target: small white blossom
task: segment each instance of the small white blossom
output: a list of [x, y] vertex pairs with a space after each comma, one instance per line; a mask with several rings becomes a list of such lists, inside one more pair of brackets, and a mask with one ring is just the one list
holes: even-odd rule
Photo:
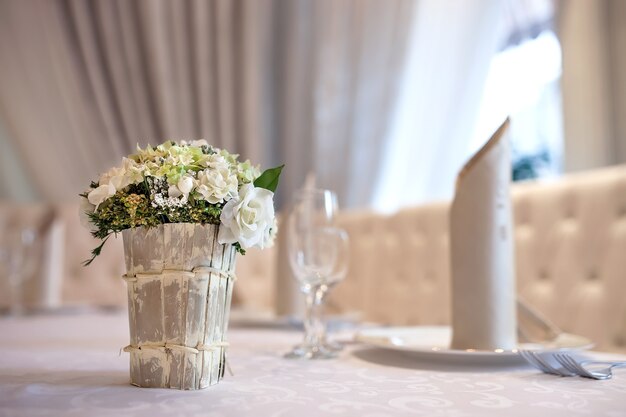
[[188, 146], [200, 147], [205, 146], [209, 146], [208, 142], [204, 139], [200, 139], [198, 140], [194, 140], [190, 142], [184, 140], [179, 142], [181, 145]]
[[167, 193], [169, 197], [177, 198], [183, 195], [183, 194], [176, 185], [170, 185], [168, 189], [168, 193]]
[[158, 208], [156, 207], [171, 209], [179, 207], [182, 207], [187, 204], [189, 198], [185, 195], [179, 198], [170, 196], [166, 197], [161, 193], [154, 194], [154, 199], [151, 204], [153, 207]]
[[177, 186], [180, 191], [184, 194], [187, 195], [192, 191], [193, 187], [193, 179], [189, 176], [183, 176], [178, 182]]
[[194, 179], [190, 176], [182, 176], [176, 185], [170, 185], [168, 189], [168, 196], [177, 198], [183, 195], [187, 197], [192, 190], [194, 185]]

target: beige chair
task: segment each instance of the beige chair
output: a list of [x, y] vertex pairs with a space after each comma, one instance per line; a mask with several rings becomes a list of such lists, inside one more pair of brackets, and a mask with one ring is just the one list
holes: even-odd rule
[[236, 274], [238, 278], [234, 288], [232, 309], [238, 309], [252, 314], [259, 313], [266, 316], [273, 314], [276, 303], [276, 289], [277, 247], [262, 249], [249, 249], [244, 256], [237, 256]]
[[[514, 206], [516, 245], [516, 266], [518, 294], [564, 330], [592, 338], [600, 349], [612, 351], [626, 350], [626, 166], [618, 166], [605, 169], [566, 176], [558, 180], [520, 183], [513, 186], [512, 197]], [[351, 265], [349, 276], [332, 294], [331, 305], [339, 312], [361, 311], [367, 320], [398, 325], [411, 324], [449, 324], [450, 314], [449, 280], [448, 203], [438, 203], [403, 210], [393, 215], [385, 216], [370, 212], [344, 213], [340, 223], [349, 231], [351, 239]]]
[[124, 306], [126, 302], [126, 287], [124, 282], [121, 278], [125, 271], [122, 239], [121, 235], [111, 237], [106, 243], [100, 255], [88, 266], [81, 265], [84, 261], [91, 258], [91, 251], [101, 243], [93, 238], [88, 231], [80, 223], [79, 218], [78, 203], [69, 203], [55, 207], [57, 215], [63, 227], [63, 233], [61, 239], [61, 245], [63, 249], [62, 259], [63, 271], [62, 303], [66, 306]]
[[[61, 284], [58, 272], [60, 267], [56, 242], [59, 238], [60, 228], [55, 218], [53, 209], [47, 206], [23, 204], [11, 204], [4, 202], [0, 202], [0, 243], [3, 247], [16, 245], [21, 239], [22, 232], [29, 231], [34, 238], [33, 243], [24, 254], [25, 260], [20, 269], [25, 275], [19, 276], [23, 283], [22, 298], [21, 303], [28, 308], [44, 308], [58, 305], [60, 301], [59, 293]], [[9, 286], [8, 270], [0, 267], [0, 308], [8, 308], [10, 304], [11, 290]]]

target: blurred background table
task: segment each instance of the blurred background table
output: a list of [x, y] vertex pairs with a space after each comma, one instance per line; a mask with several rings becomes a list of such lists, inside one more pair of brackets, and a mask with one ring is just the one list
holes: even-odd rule
[[[487, 367], [419, 361], [412, 357], [350, 343], [338, 360], [304, 361], [283, 359], [282, 354], [301, 338], [301, 333], [282, 326], [243, 327], [235, 325], [229, 331], [229, 363], [235, 376], [228, 375], [216, 386], [196, 392], [156, 389], [141, 389], [129, 385], [128, 356], [119, 350], [128, 342], [127, 315], [120, 312], [96, 313], [69, 315], [50, 315], [0, 319], [0, 416], [164, 416], [168, 415], [203, 416], [289, 416], [350, 415], [367, 416], [424, 415], [466, 416], [513, 415], [557, 416], [578, 414], [616, 416], [626, 415], [626, 372], [618, 370], [611, 381], [595, 381], [579, 378], [561, 378], [543, 374], [525, 365], [506, 367]], [[350, 333], [337, 335], [349, 341]]]

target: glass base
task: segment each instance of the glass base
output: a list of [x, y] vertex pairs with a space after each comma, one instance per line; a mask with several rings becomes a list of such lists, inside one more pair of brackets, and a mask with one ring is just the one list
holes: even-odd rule
[[320, 345], [305, 345], [303, 344], [297, 345], [289, 352], [284, 355], [285, 358], [290, 359], [329, 359], [336, 358], [343, 347], [341, 345], [334, 343], [329, 344], [328, 343]]
[[337, 342], [327, 341], [323, 344], [326, 349], [338, 352], [342, 351], [344, 347], [341, 343]]

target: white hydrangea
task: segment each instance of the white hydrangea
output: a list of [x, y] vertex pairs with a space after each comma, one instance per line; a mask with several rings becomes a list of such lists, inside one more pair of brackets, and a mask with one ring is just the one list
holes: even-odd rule
[[168, 164], [172, 166], [186, 166], [190, 165], [194, 162], [194, 158], [192, 154], [187, 147], [172, 146], [169, 150], [169, 155], [166, 159], [165, 164]]
[[212, 154], [206, 159], [207, 169], [197, 172], [196, 191], [207, 201], [212, 204], [218, 204], [236, 197], [238, 192], [238, 179], [236, 175], [231, 172], [230, 165], [223, 157], [217, 154]]

